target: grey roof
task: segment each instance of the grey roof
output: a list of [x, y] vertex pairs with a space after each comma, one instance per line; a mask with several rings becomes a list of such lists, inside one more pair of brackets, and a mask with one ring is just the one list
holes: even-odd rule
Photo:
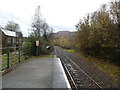
[[1, 29], [4, 34], [8, 36], [16, 37], [16, 32], [11, 31], [7, 30]]

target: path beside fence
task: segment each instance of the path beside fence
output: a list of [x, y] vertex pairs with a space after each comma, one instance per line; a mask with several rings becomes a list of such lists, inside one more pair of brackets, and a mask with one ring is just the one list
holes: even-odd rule
[[[2, 81], [2, 87], [5, 88], [53, 88], [51, 87], [56, 88], [67, 88], [68, 86], [68, 84], [66, 82], [65, 76], [64, 76], [60, 66], [60, 61], [57, 59], [51, 58], [53, 57], [49, 58], [35, 58], [35, 57], [31, 59], [22, 64], [16, 69], [9, 73], [3, 76]], [[57, 82], [56, 84], [54, 83]], [[56, 78], [57, 77], [59, 78]], [[58, 86], [60, 87], [57, 87]]]

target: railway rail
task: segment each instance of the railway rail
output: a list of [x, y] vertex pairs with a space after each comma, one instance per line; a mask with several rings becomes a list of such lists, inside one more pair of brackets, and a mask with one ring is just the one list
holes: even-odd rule
[[93, 88], [103, 90], [103, 87], [98, 83], [100, 82], [97, 82], [90, 76], [81, 68], [70, 58], [65, 54], [63, 50], [57, 47], [55, 47], [55, 51], [56, 55], [60, 58], [66, 73], [72, 89], [74, 90], [78, 90], [82, 88]]

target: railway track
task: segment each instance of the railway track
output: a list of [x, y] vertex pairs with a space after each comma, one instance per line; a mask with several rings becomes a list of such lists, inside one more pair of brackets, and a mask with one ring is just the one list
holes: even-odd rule
[[98, 84], [100, 83], [98, 83], [92, 78], [83, 70], [75, 63], [74, 64], [73, 60], [72, 60], [64, 53], [65, 52], [61, 50], [63, 49], [61, 49], [57, 47], [56, 46], [55, 51], [56, 55], [60, 58], [64, 68], [69, 81], [72, 89], [74, 90], [78, 90], [82, 88], [93, 88], [102, 90], [103, 89], [101, 85]]

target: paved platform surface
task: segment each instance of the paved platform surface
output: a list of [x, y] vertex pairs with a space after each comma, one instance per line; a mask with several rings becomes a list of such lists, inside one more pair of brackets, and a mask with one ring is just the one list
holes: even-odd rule
[[18, 68], [7, 74], [2, 77], [2, 87], [5, 88], [65, 88], [69, 87], [68, 83], [66, 83], [67, 81], [65, 78], [65, 76], [62, 69], [61, 70], [61, 65], [60, 61], [56, 58], [33, 58], [29, 60], [20, 65]]
[[53, 73], [52, 84], [52, 88], [70, 88], [70, 86], [68, 82], [67, 78], [63, 69], [62, 64], [59, 58], [54, 57], [53, 66]]

